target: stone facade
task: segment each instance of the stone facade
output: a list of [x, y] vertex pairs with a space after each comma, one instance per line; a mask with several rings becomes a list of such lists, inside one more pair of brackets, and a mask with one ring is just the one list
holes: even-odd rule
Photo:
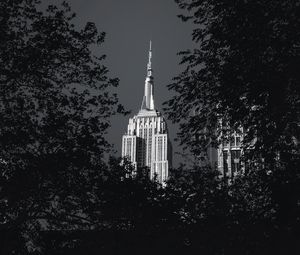
[[151, 65], [152, 52], [151, 47], [151, 43], [150, 41], [149, 59], [147, 67], [147, 74], [145, 82], [144, 95], [141, 108], [137, 115], [129, 119], [129, 122], [126, 133], [122, 136], [122, 157], [127, 157], [136, 168], [141, 167], [149, 167], [150, 171], [150, 179], [156, 177], [159, 182], [162, 183], [167, 180], [172, 160], [172, 148], [168, 134], [167, 124], [163, 116], [154, 108], [154, 86], [153, 71]]

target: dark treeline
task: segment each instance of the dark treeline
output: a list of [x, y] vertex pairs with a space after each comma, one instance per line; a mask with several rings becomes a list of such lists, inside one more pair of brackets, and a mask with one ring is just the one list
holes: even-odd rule
[[[2, 254], [129, 254], [162, 254], [166, 253], [205, 254], [293, 254], [299, 250], [299, 191], [300, 183], [296, 171], [287, 169], [268, 175], [261, 171], [256, 171], [249, 175], [239, 177], [230, 185], [210, 169], [196, 167], [192, 169], [180, 168], [173, 171], [167, 186], [163, 188], [149, 179], [146, 168], [134, 178], [129, 178], [124, 168], [119, 165], [119, 161], [112, 160], [110, 167], [98, 169], [99, 173], [88, 187], [76, 187], [78, 194], [74, 195], [66, 189], [67, 195], [61, 194], [58, 190], [52, 205], [47, 205], [47, 216], [38, 208], [29, 208], [22, 219], [10, 214], [12, 218], [1, 227]], [[36, 206], [45, 207], [47, 201], [34, 201]], [[18, 203], [26, 203], [30, 199], [19, 198]], [[18, 206], [16, 213], [21, 212]]]
[[233, 131], [243, 127], [247, 130], [243, 145], [246, 151], [245, 160], [249, 162], [247, 172], [232, 179], [221, 178], [210, 166], [184, 166], [170, 170], [170, 177], [165, 187], [148, 179], [148, 168], [139, 169], [135, 175], [131, 175], [133, 168], [129, 162], [111, 157], [107, 164], [104, 159], [105, 153], [113, 154], [105, 136], [111, 124], [111, 115], [127, 113], [110, 88], [118, 86], [118, 79], [111, 78], [103, 62], [105, 54], [94, 55], [94, 47], [99, 53], [106, 34], [98, 31], [93, 23], [89, 23], [80, 31], [72, 23], [75, 17], [66, 1], [60, 6], [51, 5], [44, 11], [37, 0], [2, 0], [0, 7], [0, 254], [46, 254], [53, 255], [73, 254], [298, 254], [300, 250], [299, 104], [299, 5], [298, 1], [261, 0], [249, 1], [177, 1], [180, 8], [189, 12], [181, 16], [184, 21], [192, 20], [196, 26], [192, 37], [198, 48], [181, 53], [186, 70], [169, 86], [177, 94], [166, 103], [168, 118], [181, 124], [180, 139], [197, 157], [211, 145], [217, 146], [220, 137], [228, 132], [220, 124], [220, 117]]

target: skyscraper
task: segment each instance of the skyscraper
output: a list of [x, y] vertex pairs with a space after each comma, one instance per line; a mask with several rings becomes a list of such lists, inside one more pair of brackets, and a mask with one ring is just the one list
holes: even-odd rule
[[167, 124], [163, 116], [155, 109], [154, 102], [154, 83], [153, 72], [151, 64], [152, 55], [151, 42], [150, 43], [149, 58], [147, 68], [147, 73], [145, 82], [144, 93], [140, 111], [134, 117], [129, 119], [128, 129], [122, 138], [122, 157], [127, 157], [136, 168], [146, 166], [150, 168], [150, 178], [154, 178], [156, 175], [158, 182], [163, 183], [168, 178], [169, 172], [169, 168], [172, 162], [172, 148], [168, 134]]

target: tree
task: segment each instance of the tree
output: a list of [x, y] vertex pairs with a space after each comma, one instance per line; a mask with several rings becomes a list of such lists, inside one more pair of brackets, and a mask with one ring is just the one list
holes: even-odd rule
[[[226, 136], [228, 133], [224, 126], [237, 131], [239, 127], [243, 127], [245, 131], [244, 147], [253, 147], [248, 152], [248, 158], [264, 158], [264, 165], [272, 167], [279, 158], [284, 165], [293, 160], [299, 160], [299, 105], [299, 73], [297, 69], [299, 65], [299, 57], [300, 19], [298, 14], [300, 6], [297, 0], [273, 1], [264, 0], [246, 1], [242, 0], [234, 1], [220, 1], [176, 0], [180, 8], [188, 12], [184, 15], [179, 15], [185, 21], [191, 21], [196, 25], [191, 37], [196, 44], [195, 49], [181, 52], [182, 58], [181, 63], [187, 66], [181, 74], [174, 78], [174, 83], [169, 85], [169, 89], [175, 91], [176, 95], [167, 102], [168, 115], [172, 120], [181, 124], [181, 130], [179, 134], [183, 142], [189, 146], [197, 153], [204, 150], [209, 142], [216, 146], [218, 137], [222, 134]], [[222, 119], [223, 126], [219, 125]]]
[[89, 225], [89, 220], [86, 216], [86, 204], [93, 199], [93, 190], [105, 167], [103, 161], [103, 154], [112, 147], [104, 137], [110, 125], [110, 119], [112, 115], [125, 112], [122, 106], [118, 104], [117, 95], [110, 92], [110, 88], [118, 86], [118, 79], [109, 78], [107, 69], [102, 63], [106, 55], [95, 56], [91, 48], [100, 46], [104, 42], [105, 33], [99, 33], [93, 23], [87, 23], [82, 30], [78, 30], [71, 21], [75, 17], [66, 1], [59, 7], [51, 4], [46, 11], [42, 11], [38, 0], [5, 0], [0, 3], [0, 158], [0, 206], [1, 210], [0, 221], [0, 237], [5, 245], [1, 245], [0, 252], [6, 254], [23, 250], [29, 250], [34, 248], [32, 241], [37, 230], [48, 228], [75, 228], [79, 226], [86, 229]]
[[[180, 134], [181, 142], [190, 148], [197, 155], [206, 150], [209, 143], [216, 147], [221, 140], [228, 138], [231, 132], [243, 127], [245, 136], [243, 143], [247, 158], [251, 164], [260, 160], [264, 164], [255, 164], [249, 167], [249, 173], [232, 179], [230, 185], [218, 186], [208, 184], [204, 186], [198, 178], [194, 184], [185, 184], [179, 185], [185, 191], [184, 196], [188, 197], [192, 194], [192, 198], [182, 203], [183, 208], [188, 205], [186, 215], [193, 215], [194, 223], [187, 227], [183, 224], [189, 232], [190, 246], [193, 251], [212, 254], [282, 254], [287, 251], [291, 253], [299, 252], [297, 241], [299, 237], [299, 156], [300, 112], [299, 73], [296, 68], [299, 64], [299, 2], [294, 0], [278, 1], [257, 0], [249, 1], [244, 0], [226, 1], [176, 0], [180, 8], [186, 12], [181, 17], [183, 21], [192, 21], [195, 26], [192, 37], [196, 48], [178, 53], [183, 57], [181, 62], [185, 67], [184, 71], [175, 78], [168, 88], [176, 93], [174, 97], [166, 103], [167, 112], [170, 119], [180, 124]], [[199, 184], [208, 191], [201, 196], [201, 189], [196, 189]]]

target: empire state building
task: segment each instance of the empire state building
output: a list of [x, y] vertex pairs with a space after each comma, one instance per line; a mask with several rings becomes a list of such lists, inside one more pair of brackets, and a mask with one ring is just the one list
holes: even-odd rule
[[127, 157], [132, 163], [136, 169], [139, 167], [149, 167], [150, 171], [150, 177], [152, 180], [155, 176], [159, 182], [162, 183], [167, 180], [172, 162], [172, 148], [168, 134], [167, 124], [163, 116], [155, 109], [154, 102], [154, 83], [153, 72], [151, 64], [152, 54], [151, 43], [150, 41], [149, 59], [147, 67], [147, 74], [145, 82], [144, 93], [140, 111], [132, 118], [130, 118], [126, 133], [122, 136], [122, 157]]

